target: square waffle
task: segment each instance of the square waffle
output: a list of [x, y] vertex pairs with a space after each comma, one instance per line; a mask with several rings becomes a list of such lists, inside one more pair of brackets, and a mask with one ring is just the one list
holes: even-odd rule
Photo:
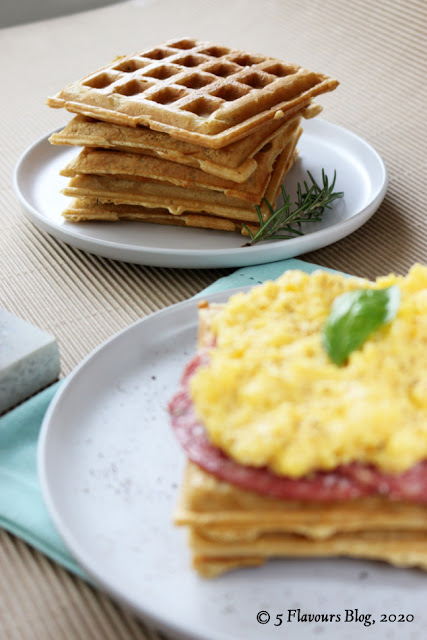
[[204, 577], [213, 577], [232, 568], [247, 566], [259, 566], [272, 557], [309, 557], [342, 556], [383, 560], [399, 566], [416, 566], [427, 569], [427, 511], [425, 506], [413, 503], [394, 502], [382, 497], [363, 498], [346, 501], [327, 502], [282, 500], [243, 490], [216, 479], [189, 462], [181, 488], [180, 500], [174, 515], [175, 524], [188, 527], [193, 566]]
[[275, 558], [346, 557], [385, 561], [398, 567], [417, 567], [427, 570], [427, 542], [426, 531], [386, 530], [365, 531], [361, 530], [348, 533], [339, 533], [328, 538], [318, 540], [292, 533], [280, 533], [262, 534], [254, 541], [237, 540], [223, 543], [209, 540], [200, 532], [192, 530], [190, 534], [190, 545], [193, 552], [193, 567], [204, 577], [214, 577], [232, 568], [240, 568], [246, 566], [260, 566], [268, 559]]
[[222, 231], [237, 231], [242, 230], [242, 221], [228, 219], [201, 213], [202, 214], [184, 212], [180, 215], [175, 215], [162, 208], [151, 208], [135, 205], [127, 205], [101, 204], [82, 198], [74, 201], [70, 208], [66, 209], [63, 214], [66, 219], [72, 222], [93, 221], [108, 221], [131, 220], [141, 222], [182, 227], [189, 227]]
[[[62, 191], [65, 195], [80, 199], [84, 198], [87, 203], [124, 205], [122, 204], [137, 205], [152, 208], [163, 208], [175, 215], [180, 215], [185, 212], [203, 213], [216, 216], [258, 224], [258, 216], [253, 204], [217, 191], [195, 187], [189, 187], [177, 186], [170, 183], [142, 178], [105, 175], [87, 174], [77, 174]], [[295, 148], [301, 131], [298, 127], [283, 151], [279, 154], [274, 165], [269, 183], [265, 191], [265, 196], [270, 203], [275, 202], [279, 194], [281, 182], [296, 158]], [[265, 215], [268, 216], [268, 210], [265, 206]]]
[[189, 38], [167, 41], [161, 45], [121, 58], [78, 81], [70, 84], [56, 95], [47, 100], [48, 105], [121, 125], [135, 126], [143, 125], [158, 131], [165, 132], [178, 139], [213, 148], [220, 148], [246, 136], [264, 123], [274, 118], [287, 119], [309, 104], [314, 97], [335, 89], [339, 82], [332, 78], [268, 56], [250, 53]]
[[221, 192], [230, 197], [240, 199], [255, 204], [260, 203], [268, 185], [275, 161], [286, 145], [298, 129], [300, 118], [293, 118], [287, 126], [281, 128], [279, 133], [254, 156], [257, 168], [245, 182], [239, 183], [209, 174], [200, 169], [157, 157], [147, 155], [98, 149], [84, 149], [66, 168], [61, 171], [61, 175], [68, 177], [74, 177], [79, 174], [86, 174], [120, 176], [126, 179], [133, 179], [146, 178], [150, 180], [170, 183], [182, 187], [208, 189]]
[[154, 181], [125, 179], [118, 177], [90, 175], [80, 174], [70, 180], [69, 185], [63, 189], [63, 194], [76, 198], [84, 198], [91, 202], [106, 204], [124, 204], [137, 205], [150, 208], [163, 208], [175, 215], [180, 215], [185, 212], [202, 212], [222, 217], [252, 221], [256, 222], [258, 219], [253, 206], [235, 198], [231, 198], [218, 192], [196, 188], [192, 189]]
[[[62, 131], [54, 133], [49, 139], [52, 144], [61, 145], [73, 145], [89, 148], [103, 148], [160, 157], [180, 164], [194, 167], [213, 175], [240, 183], [248, 179], [257, 166], [253, 156], [285, 127], [290, 125], [288, 120], [283, 126], [281, 119], [273, 119], [260, 126], [255, 131], [244, 138], [221, 149], [204, 148], [194, 144], [177, 140], [165, 133], [154, 131], [146, 127], [131, 127], [113, 124], [78, 115], [74, 117]], [[310, 119], [321, 113], [322, 107], [317, 104], [312, 104], [295, 117]]]

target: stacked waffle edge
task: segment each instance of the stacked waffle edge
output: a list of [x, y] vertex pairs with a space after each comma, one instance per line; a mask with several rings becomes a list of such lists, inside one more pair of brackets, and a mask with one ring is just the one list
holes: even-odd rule
[[60, 172], [71, 180], [63, 192], [74, 199], [62, 215], [71, 222], [94, 220], [116, 221], [122, 219], [232, 231], [258, 228], [259, 220], [255, 205], [259, 205], [265, 220], [269, 214], [266, 200], [274, 207], [280, 192], [280, 186], [297, 157], [297, 144], [302, 132], [302, 119], [315, 117], [322, 108], [312, 101], [316, 96], [335, 89], [338, 83], [331, 78], [273, 58], [185, 38], [172, 41], [116, 60], [109, 65], [64, 88], [59, 94], [47, 100], [48, 106], [66, 109], [76, 115], [62, 131], [51, 136], [51, 144], [83, 146], [79, 155]]

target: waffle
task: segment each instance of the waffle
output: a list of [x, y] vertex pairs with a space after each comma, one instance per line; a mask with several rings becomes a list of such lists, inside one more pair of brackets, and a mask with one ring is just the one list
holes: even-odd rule
[[85, 115], [116, 124], [131, 126], [143, 125], [157, 131], [165, 132], [177, 139], [212, 148], [221, 148], [248, 135], [264, 123], [275, 118], [285, 121], [310, 103], [316, 96], [335, 89], [339, 82], [324, 75], [264, 55], [254, 54], [188, 38], [165, 42], [159, 46], [117, 59], [112, 63], [78, 81], [67, 86], [55, 96], [46, 100], [49, 106], [57, 108], [64, 107], [71, 112]]
[[261, 566], [268, 558], [303, 557], [346, 557], [385, 561], [398, 567], [427, 569], [427, 544], [426, 531], [397, 531], [359, 531], [352, 533], [341, 533], [326, 539], [314, 540], [293, 534], [279, 533], [262, 535], [253, 543], [242, 541], [220, 544], [206, 540], [200, 533], [192, 531], [190, 535], [190, 545], [194, 553], [193, 566], [203, 577], [214, 577], [231, 569], [252, 566]]
[[129, 180], [107, 176], [85, 175], [79, 175], [70, 181], [69, 186], [62, 190], [65, 195], [78, 198], [84, 197], [89, 199], [88, 201], [104, 204], [126, 204], [137, 205], [152, 208], [163, 208], [175, 215], [180, 215], [185, 212], [204, 212], [219, 216], [256, 221], [257, 217], [253, 207], [239, 200], [227, 197], [223, 194], [209, 190], [191, 189], [156, 182]]
[[[48, 141], [56, 145], [74, 145], [89, 148], [104, 148], [135, 153], [151, 154], [184, 165], [195, 167], [207, 173], [239, 183], [248, 179], [257, 166], [253, 156], [283, 128], [289, 126], [289, 121], [283, 125], [279, 119], [270, 120], [261, 126], [253, 133], [240, 140], [221, 149], [202, 148], [192, 143], [179, 141], [164, 133], [154, 131], [144, 127], [135, 128], [98, 121], [88, 117], [79, 115], [74, 117], [62, 131], [52, 134]], [[322, 108], [319, 104], [312, 104], [295, 117], [313, 118], [321, 112]]]
[[82, 198], [74, 201], [71, 207], [62, 212], [65, 219], [71, 222], [98, 222], [103, 221], [108, 222], [126, 220], [182, 227], [189, 227], [233, 232], [242, 230], [242, 221], [217, 217], [210, 215], [185, 212], [178, 216], [170, 213], [165, 209], [149, 208], [136, 205], [127, 205], [101, 204]]
[[264, 496], [233, 486], [210, 475], [189, 461], [186, 469], [179, 502], [175, 512], [175, 520], [177, 524], [192, 527], [203, 532], [206, 538], [215, 541], [255, 540], [262, 534], [278, 532], [300, 534], [314, 539], [325, 539], [338, 533], [377, 530], [400, 530], [427, 531], [427, 510], [425, 506], [414, 503], [392, 501], [380, 496], [373, 496], [345, 501], [326, 502], [287, 500]]
[[[251, 222], [258, 224], [258, 216], [253, 205], [238, 199], [229, 197], [223, 193], [207, 189], [189, 188], [173, 185], [168, 183], [145, 179], [125, 179], [118, 177], [80, 174], [70, 180], [69, 185], [62, 190], [65, 195], [77, 198], [87, 198], [86, 202], [106, 204], [121, 204], [140, 205], [151, 208], [163, 208], [175, 215], [179, 215], [185, 212], [202, 212], [221, 217]], [[265, 196], [271, 204], [275, 202], [279, 194], [280, 186], [285, 174], [292, 165], [296, 157], [295, 148], [297, 141], [296, 135], [279, 156], [275, 164], [270, 181], [265, 192]], [[269, 211], [265, 208], [265, 217]]]
[[117, 176], [127, 179], [135, 179], [144, 178], [173, 184], [182, 187], [208, 189], [222, 192], [229, 197], [243, 200], [250, 203], [256, 204], [260, 203], [269, 182], [275, 161], [289, 140], [294, 140], [293, 135], [299, 135], [303, 131], [298, 128], [300, 119], [296, 118], [260, 150], [254, 157], [257, 167], [250, 177], [243, 183], [238, 183], [211, 175], [199, 169], [156, 157], [132, 153], [93, 149], [85, 149], [60, 173], [67, 177], [74, 177], [79, 174], [88, 174]]
[[399, 566], [415, 566], [427, 569], [427, 509], [422, 505], [391, 501], [381, 497], [362, 498], [349, 501], [326, 502], [281, 500], [252, 493], [217, 480], [189, 462], [182, 487], [180, 501], [175, 514], [175, 523], [189, 527], [193, 566], [204, 576], [211, 577], [231, 568], [245, 566], [257, 566], [274, 557], [307, 557], [342, 556], [383, 560]]

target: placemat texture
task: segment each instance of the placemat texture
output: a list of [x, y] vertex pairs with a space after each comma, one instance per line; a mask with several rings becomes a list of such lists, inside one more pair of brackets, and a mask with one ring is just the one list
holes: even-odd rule
[[[390, 173], [389, 191], [380, 209], [366, 225], [338, 243], [302, 257], [307, 261], [367, 278], [391, 271], [405, 272], [414, 261], [427, 261], [427, 232], [424, 201], [426, 164], [425, 141], [425, 89], [427, 4], [422, 0], [353, 1], [273, 0], [182, 0], [179, 5], [171, 0], [142, 0], [122, 3], [101, 10], [0, 30], [0, 51], [2, 86], [2, 116], [0, 123], [0, 305], [55, 335], [61, 350], [62, 375], [66, 375], [98, 344], [144, 315], [195, 294], [231, 270], [171, 270], [120, 263], [86, 254], [49, 237], [25, 219], [13, 193], [11, 175], [20, 154], [36, 139], [68, 121], [67, 113], [46, 108], [44, 101], [68, 83], [116, 57], [178, 36], [196, 37], [285, 59], [328, 73], [341, 81], [336, 92], [322, 97], [323, 117], [365, 138], [383, 156]], [[157, 639], [161, 638], [90, 586], [49, 561], [10, 534], [0, 530], [0, 636], [13, 640], [42, 639]]]

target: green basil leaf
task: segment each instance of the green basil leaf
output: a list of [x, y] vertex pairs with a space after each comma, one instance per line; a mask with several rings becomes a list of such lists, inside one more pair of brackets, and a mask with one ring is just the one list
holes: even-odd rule
[[347, 359], [350, 353], [359, 348], [373, 332], [394, 318], [400, 305], [400, 289], [395, 285], [384, 289], [362, 289], [342, 294], [335, 299], [329, 316], [323, 328], [323, 343], [330, 357], [335, 364], [342, 365]]

